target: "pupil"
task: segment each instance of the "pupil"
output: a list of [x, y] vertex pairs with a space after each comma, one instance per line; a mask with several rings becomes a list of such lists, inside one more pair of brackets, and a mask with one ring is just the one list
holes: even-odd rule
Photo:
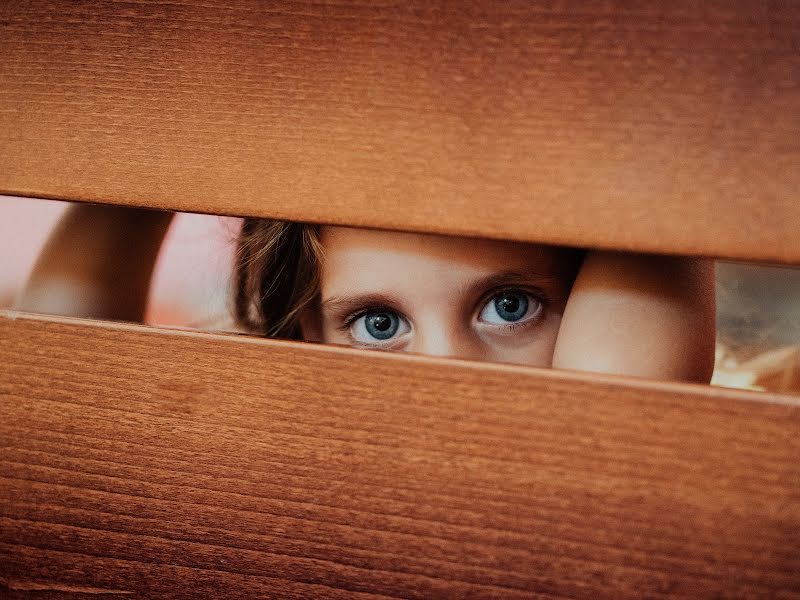
[[499, 296], [495, 300], [495, 306], [498, 316], [504, 320], [512, 322], [521, 319], [526, 313], [528, 309], [528, 301], [526, 295], [522, 293], [509, 293]]
[[510, 313], [514, 313], [518, 310], [520, 303], [518, 298], [513, 296], [505, 296], [501, 301], [501, 305], [503, 310]]
[[365, 319], [365, 324], [368, 334], [376, 339], [385, 340], [392, 338], [398, 331], [400, 323], [399, 317], [393, 313], [371, 313]]
[[388, 316], [384, 314], [379, 314], [381, 315], [376, 315], [373, 321], [373, 326], [379, 331], [386, 331], [390, 328], [391, 324], [391, 320]]

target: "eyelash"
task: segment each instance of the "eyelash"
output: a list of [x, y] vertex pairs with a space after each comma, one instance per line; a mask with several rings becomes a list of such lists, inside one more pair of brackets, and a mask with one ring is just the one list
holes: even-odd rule
[[385, 311], [395, 313], [405, 319], [401, 312], [387, 305], [372, 305], [361, 308], [347, 316], [345, 318], [340, 326], [338, 327], [341, 331], [348, 332], [354, 323], [359, 319], [371, 313]]
[[494, 326], [501, 329], [504, 331], [513, 331], [517, 329], [523, 328], [528, 326], [535, 322], [534, 320], [527, 320], [529, 321], [515, 322], [511, 322], [506, 324], [500, 325], [496, 325]]

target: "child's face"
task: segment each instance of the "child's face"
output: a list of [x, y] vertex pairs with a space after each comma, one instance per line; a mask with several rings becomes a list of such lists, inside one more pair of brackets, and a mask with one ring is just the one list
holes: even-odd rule
[[540, 245], [325, 226], [322, 231], [321, 298], [320, 312], [302, 320], [306, 339], [363, 348], [415, 352], [433, 355], [516, 363], [550, 367], [561, 318], [575, 272], [574, 258], [566, 251]]

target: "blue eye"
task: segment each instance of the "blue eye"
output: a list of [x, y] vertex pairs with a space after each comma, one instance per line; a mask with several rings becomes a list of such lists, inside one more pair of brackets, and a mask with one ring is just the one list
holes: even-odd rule
[[531, 321], [540, 315], [544, 303], [525, 291], [511, 289], [502, 291], [491, 297], [481, 310], [478, 320], [491, 325], [500, 326]]
[[355, 342], [366, 345], [379, 345], [390, 341], [410, 331], [410, 327], [407, 321], [395, 311], [387, 309], [373, 310], [361, 314], [350, 324], [350, 334]]
[[372, 313], [365, 316], [365, 326], [368, 333], [373, 337], [380, 340], [385, 340], [394, 336], [399, 328], [399, 319], [396, 314], [388, 312], [381, 312], [379, 313]]
[[493, 298], [495, 310], [498, 316], [505, 321], [514, 322], [518, 321], [527, 313], [529, 304], [526, 295], [518, 292], [505, 292]]

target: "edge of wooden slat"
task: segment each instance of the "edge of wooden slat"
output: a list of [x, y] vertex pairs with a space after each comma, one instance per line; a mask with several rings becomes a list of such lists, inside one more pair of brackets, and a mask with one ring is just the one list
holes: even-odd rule
[[770, 392], [682, 382], [656, 380], [630, 376], [534, 367], [510, 363], [486, 362], [455, 358], [430, 356], [405, 352], [389, 352], [356, 348], [340, 345], [275, 339], [239, 333], [204, 331], [187, 327], [172, 327], [32, 313], [13, 309], [0, 309], [0, 322], [40, 323], [82, 328], [89, 332], [96, 330], [117, 331], [149, 336], [163, 336], [236, 345], [253, 345], [310, 354], [323, 360], [325, 356], [339, 357], [345, 360], [374, 360], [394, 362], [411, 365], [423, 365], [522, 376], [533, 376], [544, 381], [570, 381], [616, 387], [680, 394], [690, 394], [709, 399], [781, 404], [800, 406], [800, 396]]
[[[7, 197], [109, 205], [215, 216], [253, 217], [323, 225], [430, 234], [445, 236], [516, 241], [523, 243], [538, 243], [554, 246], [661, 255], [701, 257], [744, 263], [756, 263], [767, 266], [800, 267], [800, 248], [793, 248], [794, 238], [790, 241], [776, 235], [768, 246], [761, 245], [758, 249], [740, 246], [736, 248], [726, 242], [724, 248], [702, 240], [663, 243], [642, 239], [623, 241], [615, 238], [615, 231], [599, 236], [592, 234], [587, 235], [553, 230], [529, 234], [517, 234], [487, 230], [477, 226], [440, 225], [416, 222], [409, 223], [357, 218], [346, 212], [340, 215], [328, 213], [300, 213], [274, 206], [243, 209], [233, 208], [225, 202], [198, 207], [193, 201], [186, 202], [178, 200], [146, 201], [123, 198], [61, 196], [32, 191], [6, 190], [0, 189], [0, 198]], [[791, 221], [796, 215], [790, 214], [786, 217]], [[800, 208], [796, 217], [800, 223]]]

